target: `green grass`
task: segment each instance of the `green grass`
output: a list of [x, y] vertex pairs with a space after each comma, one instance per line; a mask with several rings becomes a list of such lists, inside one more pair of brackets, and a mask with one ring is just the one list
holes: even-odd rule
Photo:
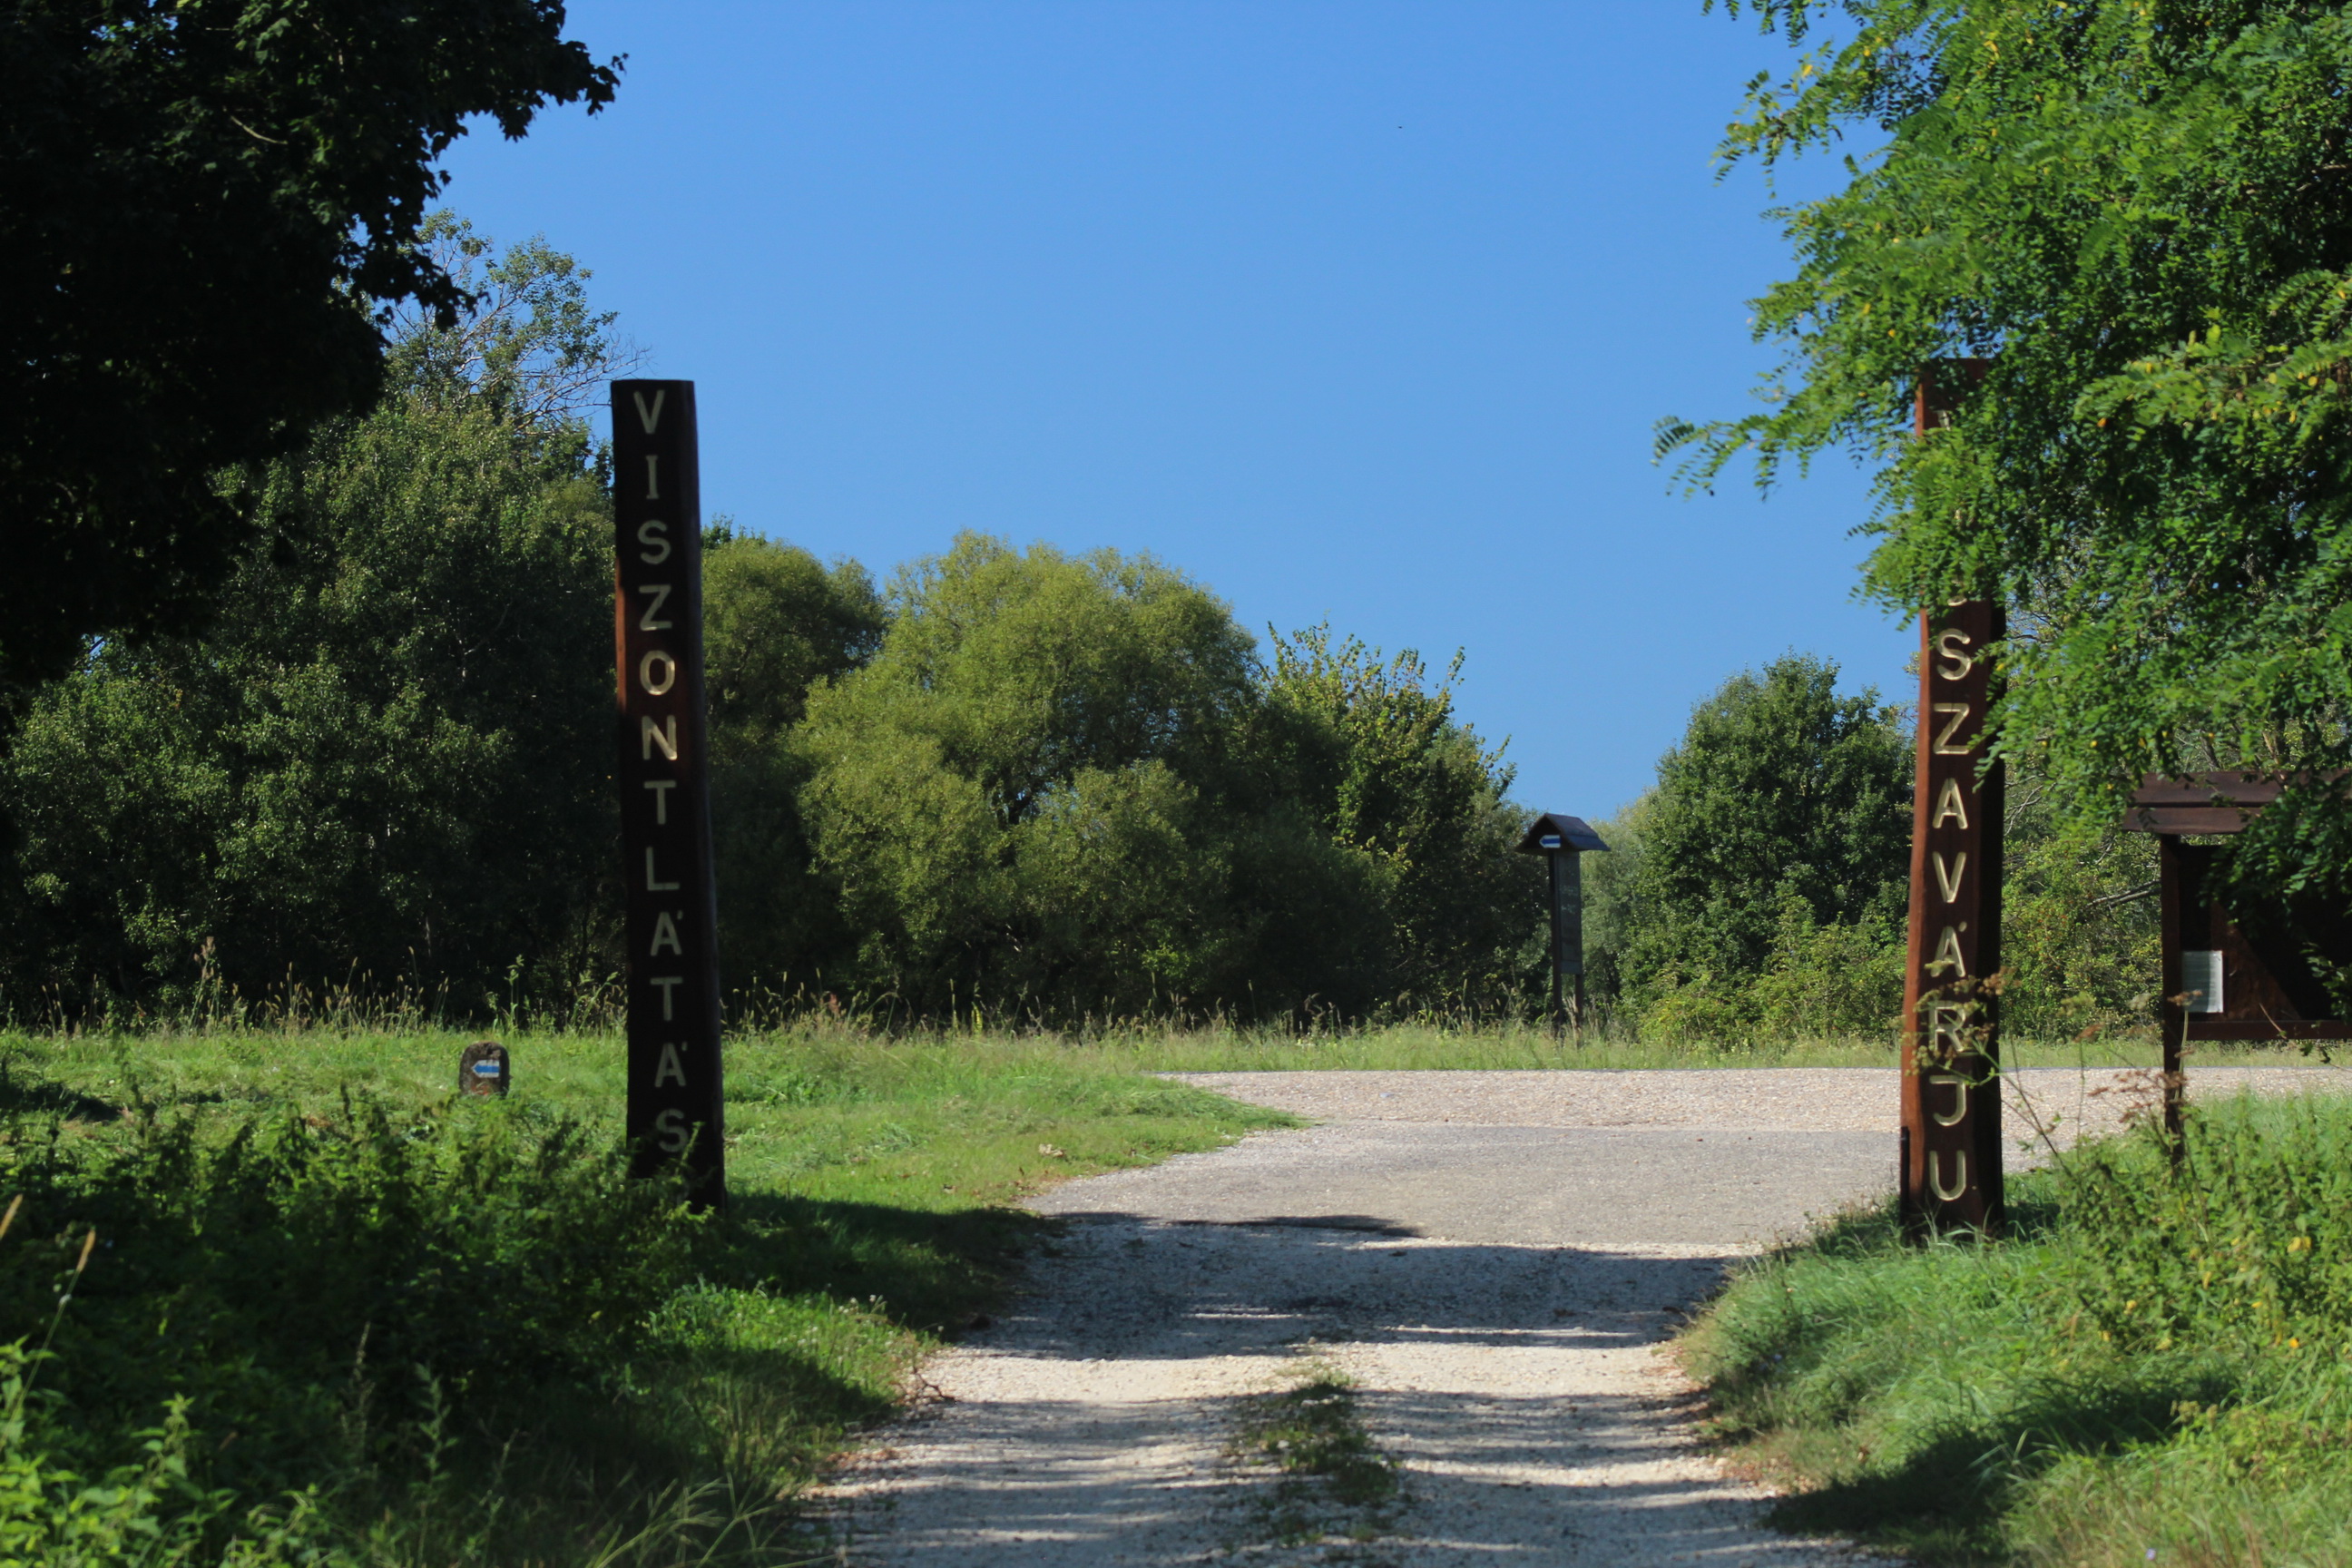
[[[1380, 1027], [1293, 1034], [1227, 1028], [1175, 1029], [1148, 1026], [1112, 1031], [1052, 1049], [1089, 1054], [1146, 1071], [1503, 1069], [1708, 1069], [1712, 1068], [1893, 1067], [1899, 1061], [1893, 1037], [1804, 1038], [1716, 1046], [1644, 1042], [1611, 1030], [1590, 1030], [1582, 1040], [1555, 1037], [1542, 1026], [1517, 1024], [1465, 1026], [1401, 1023]], [[2007, 1065], [2023, 1068], [2150, 1068], [2158, 1064], [2153, 1037], [2074, 1041], [2006, 1040], [2002, 1049]], [[2303, 1065], [2318, 1061], [2295, 1045], [2215, 1044], [2197, 1047], [2193, 1065]]]
[[[170, 1438], [182, 1479], [147, 1488], [149, 1520], [192, 1536], [156, 1561], [208, 1561], [234, 1536], [250, 1555], [376, 1563], [794, 1562], [823, 1548], [795, 1527], [794, 1500], [856, 1431], [897, 1409], [919, 1356], [995, 1306], [1013, 1262], [1046, 1226], [1013, 1201], [1055, 1180], [1206, 1148], [1287, 1118], [1145, 1076], [1115, 1057], [1020, 1041], [887, 1043], [851, 1036], [769, 1035], [730, 1042], [730, 1209], [707, 1222], [616, 1174], [621, 1047], [612, 1037], [509, 1037], [517, 1089], [502, 1103], [453, 1097], [460, 1033], [0, 1037], [0, 1197], [31, 1194], [13, 1234], [0, 1238], [0, 1342], [43, 1339], [63, 1282], [72, 1287], [52, 1355], [24, 1369], [20, 1430], [0, 1419], [0, 1550], [16, 1526], [62, 1529], [68, 1502], [94, 1476], [136, 1492], [174, 1394], [189, 1399]], [[85, 1277], [71, 1277], [74, 1250], [98, 1234]]]
[[2194, 1118], [2178, 1175], [2151, 1133], [2085, 1146], [2058, 1168], [2014, 1180], [2015, 1234], [2000, 1243], [1906, 1244], [1887, 1213], [1851, 1215], [1808, 1242], [1748, 1269], [1685, 1339], [1686, 1363], [1710, 1387], [1717, 1435], [1733, 1457], [1797, 1490], [1777, 1511], [1784, 1526], [1852, 1532], [1935, 1562], [2110, 1568], [2146, 1563], [2310, 1568], [2352, 1562], [2352, 1101], [2318, 1097], [2303, 1102], [2221, 1104]]
[[[215, 1558], [236, 1537], [250, 1557], [377, 1564], [793, 1563], [824, 1549], [795, 1527], [794, 1500], [855, 1434], [898, 1408], [919, 1357], [994, 1308], [1011, 1267], [1046, 1228], [1015, 1200], [1060, 1178], [1155, 1161], [1287, 1120], [1149, 1075], [1180, 1069], [1888, 1065], [1883, 1045], [1829, 1040], [1761, 1050], [1665, 1050], [1601, 1037], [1579, 1048], [1531, 1028], [1399, 1027], [1297, 1037], [1228, 1029], [1119, 1029], [1078, 1039], [972, 1032], [892, 1039], [824, 1023], [730, 1041], [728, 1123], [731, 1207], [700, 1222], [614, 1169], [623, 1051], [611, 1034], [508, 1033], [517, 1089], [502, 1103], [453, 1097], [461, 1032], [226, 1029], [0, 1038], [0, 1201], [26, 1194], [25, 1213], [0, 1243], [0, 1343], [25, 1341], [32, 1359], [0, 1367], [0, 1550], [15, 1520], [96, 1531], [87, 1560], [105, 1562], [105, 1532], [164, 1529], [158, 1563]], [[2170, 1371], [2124, 1403], [2160, 1425], [2193, 1398], [2177, 1452], [2245, 1456], [2312, 1418], [2288, 1394]], [[1894, 1247], [1881, 1318], [1916, 1325], [1971, 1297], [1923, 1269], [2042, 1268], [2029, 1247], [1921, 1257]], [[1885, 1478], [1822, 1457], [1850, 1436], [1838, 1418], [1751, 1421], [1755, 1453], [1860, 1499]], [[2138, 1064], [2141, 1047], [2052, 1047], [2053, 1062]], [[68, 1503], [97, 1479], [121, 1506], [73, 1525]], [[2040, 1341], [2010, 1333], [2014, 1382], [2042, 1376]], [[1865, 1225], [1793, 1271], [1880, 1246]], [[2030, 1473], [2037, 1498], [2074, 1482], [2063, 1455]], [[1349, 1397], [1329, 1393], [1293, 1415], [1349, 1415]], [[1848, 1447], [1884, 1456], [1910, 1439], [1863, 1436]], [[2179, 1346], [2145, 1365], [2204, 1367]], [[2127, 1473], [2098, 1471], [2097, 1487], [2123, 1498]], [[55, 1318], [55, 1356], [35, 1354]]]
[[1309, 1355], [1287, 1369], [1289, 1384], [1240, 1401], [1226, 1456], [1244, 1475], [1271, 1482], [1254, 1500], [1254, 1534], [1284, 1547], [1317, 1542], [1340, 1547], [1375, 1541], [1392, 1528], [1391, 1509], [1399, 1496], [1398, 1466], [1370, 1439], [1357, 1406], [1352, 1380], [1330, 1363]]

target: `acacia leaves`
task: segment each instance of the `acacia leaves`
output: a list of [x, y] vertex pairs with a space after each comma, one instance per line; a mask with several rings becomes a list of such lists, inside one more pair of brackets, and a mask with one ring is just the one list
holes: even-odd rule
[[0, 357], [12, 370], [0, 390], [0, 481], [10, 496], [20, 608], [0, 633], [0, 679], [27, 683], [68, 670], [88, 637], [184, 628], [201, 619], [253, 535], [253, 510], [213, 484], [216, 468], [285, 456], [324, 420], [365, 411], [383, 387], [383, 341], [372, 310], [411, 298], [447, 327], [470, 300], [419, 232], [446, 178], [435, 163], [478, 114], [518, 138], [548, 102], [609, 102], [617, 73], [564, 37], [560, 0], [420, 0], [396, 6], [286, 0], [6, 0], [0, 13], [0, 284], [13, 306], [0, 320]]
[[[1904, 612], [1961, 595], [1997, 595], [2012, 607], [1998, 748], [2043, 773], [2082, 817], [2108, 816], [2142, 773], [2231, 765], [2326, 771], [2352, 762], [2346, 724], [2352, 586], [2342, 541], [2352, 489], [2342, 431], [2352, 364], [2352, 22], [2339, 6], [2267, 0], [2071, 5], [2053, 0], [1851, 0], [1760, 7], [1764, 25], [1798, 39], [1818, 26], [1839, 32], [1780, 84], [1759, 83], [1723, 153], [1768, 164], [1857, 135], [1884, 143], [1850, 163], [1844, 189], [1782, 212], [1799, 269], [1757, 302], [1757, 334], [1787, 350], [1758, 415], [1702, 426], [1668, 422], [1659, 435], [1702, 483], [1753, 453], [1761, 482], [1835, 446], [1882, 465], [1866, 591]], [[2292, 883], [2352, 862], [2341, 802], [2305, 791], [2248, 838], [2249, 864]], [[1989, 356], [1990, 374], [1946, 430], [1911, 439], [1910, 398], [1926, 361]]]

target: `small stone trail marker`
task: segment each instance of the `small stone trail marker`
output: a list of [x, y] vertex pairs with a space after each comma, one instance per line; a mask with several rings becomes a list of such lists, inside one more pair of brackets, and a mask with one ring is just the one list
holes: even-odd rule
[[510, 1061], [506, 1047], [495, 1041], [485, 1040], [467, 1045], [461, 1053], [459, 1060], [459, 1092], [464, 1095], [482, 1097], [505, 1097], [510, 1089]]

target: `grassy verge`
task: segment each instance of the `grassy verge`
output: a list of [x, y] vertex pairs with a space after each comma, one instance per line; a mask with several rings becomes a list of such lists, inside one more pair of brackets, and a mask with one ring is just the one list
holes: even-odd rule
[[1885, 1213], [1856, 1215], [1746, 1272], [1687, 1337], [1686, 1360], [1713, 1392], [1717, 1432], [1738, 1458], [1798, 1489], [1779, 1510], [1786, 1526], [1848, 1531], [1946, 1563], [2263, 1565], [2277, 1568], [2352, 1563], [2352, 1100], [2213, 1106], [2193, 1120], [2177, 1174], [2154, 1135], [2142, 1131], [2082, 1148], [2058, 1166], [2015, 1181], [2016, 1234], [1999, 1244], [1906, 1245]]
[[1150, 1162], [1286, 1120], [1142, 1075], [1110, 1058], [1007, 1041], [993, 1048], [772, 1035], [730, 1043], [730, 1210], [715, 1220], [687, 1215], [668, 1194], [622, 1179], [613, 1160], [621, 1052], [611, 1037], [512, 1038], [518, 1089], [504, 1103], [457, 1101], [450, 1093], [462, 1035], [0, 1037], [0, 1201], [23, 1198], [0, 1247], [0, 1553], [43, 1561], [658, 1563], [805, 1561], [824, 1545], [797, 1531], [793, 1500], [853, 1430], [891, 1411], [919, 1355], [992, 1307], [1011, 1263], [1039, 1226], [1011, 1200], [1057, 1177]]

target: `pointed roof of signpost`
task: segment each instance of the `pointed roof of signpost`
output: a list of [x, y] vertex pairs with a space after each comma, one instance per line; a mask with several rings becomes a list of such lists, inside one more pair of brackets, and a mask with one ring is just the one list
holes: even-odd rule
[[1582, 818], [1556, 813], [1546, 813], [1538, 816], [1528, 828], [1517, 847], [1519, 853], [1545, 853], [1559, 851], [1605, 851], [1610, 847]]

